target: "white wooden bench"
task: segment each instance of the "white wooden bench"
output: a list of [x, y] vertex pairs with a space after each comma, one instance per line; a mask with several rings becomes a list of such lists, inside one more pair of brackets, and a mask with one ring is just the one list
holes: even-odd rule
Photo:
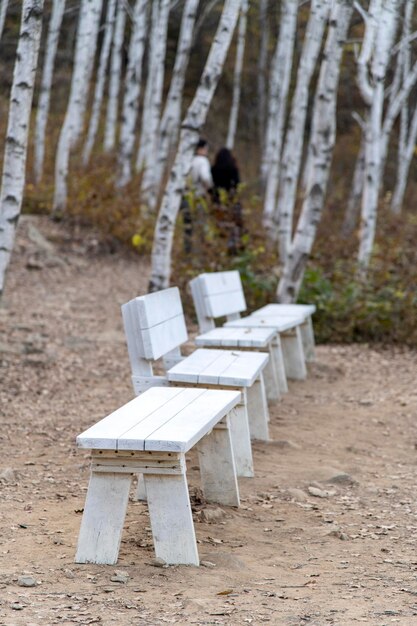
[[269, 360], [264, 372], [266, 392], [268, 400], [273, 401], [279, 400], [281, 394], [287, 392], [288, 388], [282, 354], [282, 350], [279, 341], [279, 336], [273, 328], [234, 328], [218, 327], [197, 336], [195, 340], [196, 345], [200, 347], [248, 350], [265, 352], [269, 352]]
[[[264, 353], [203, 349], [199, 349], [189, 356], [183, 358], [180, 347], [188, 338], [180, 296], [177, 288], [171, 288], [162, 291], [135, 298], [121, 307], [132, 372], [132, 381], [135, 392], [139, 394], [152, 386], [183, 385], [239, 389], [243, 400], [231, 420], [231, 429], [236, 467], [239, 476], [253, 476], [253, 463], [251, 447], [251, 438], [269, 440], [269, 418], [263, 374], [264, 369], [268, 362], [268, 355]], [[164, 376], [156, 376], [153, 372], [153, 362], [163, 357]]]
[[270, 316], [282, 316], [301, 315], [303, 319], [303, 322], [300, 327], [305, 357], [307, 362], [311, 362], [315, 360], [315, 341], [312, 317], [316, 310], [316, 305], [296, 304], [282, 304], [276, 303], [266, 305], [255, 311], [252, 315], [265, 317]]
[[77, 446], [91, 450], [92, 458], [91, 475], [81, 525], [75, 562], [81, 563], [113, 564], [117, 562], [133, 473], [140, 473], [144, 475], [152, 531], [156, 556], [171, 564], [199, 564], [199, 560], [186, 478], [185, 454], [196, 444], [198, 452], [202, 488], [207, 501], [232, 506], [239, 506], [239, 493], [229, 427], [230, 419], [240, 401], [240, 393], [236, 391], [181, 388], [177, 387], [161, 388], [156, 387], [147, 391], [100, 421], [77, 437]]
[[[277, 371], [281, 377], [283, 387], [282, 391], [287, 390], [282, 363], [284, 363], [286, 377], [303, 381], [307, 374], [303, 343], [302, 327], [305, 323], [305, 315], [301, 312], [289, 312], [285, 314], [263, 316], [259, 314], [241, 318], [240, 314], [246, 310], [246, 303], [239, 272], [234, 271], [201, 274], [189, 282], [198, 319], [200, 331], [204, 334], [199, 336], [199, 341], [204, 342], [205, 333], [215, 328], [217, 318], [226, 317], [227, 321], [224, 325], [227, 329], [233, 327], [243, 330], [259, 328], [267, 328], [275, 330], [275, 357], [281, 353], [280, 358], [275, 361]], [[226, 346], [226, 334], [224, 333], [222, 346]]]

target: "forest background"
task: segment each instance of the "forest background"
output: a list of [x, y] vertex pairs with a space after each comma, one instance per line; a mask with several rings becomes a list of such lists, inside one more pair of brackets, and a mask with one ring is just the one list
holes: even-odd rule
[[[323, 211], [298, 297], [300, 301], [315, 303], [318, 309], [315, 324], [318, 342], [378, 341], [417, 345], [416, 305], [417, 223], [415, 201], [417, 169], [414, 158], [411, 163], [406, 191], [401, 210], [392, 210], [392, 198], [397, 182], [401, 145], [401, 119], [397, 119], [390, 137], [389, 150], [379, 192], [376, 233], [370, 261], [365, 275], [358, 270], [357, 256], [361, 227], [359, 200], [347, 225], [347, 212], [361, 143], [362, 129], [367, 110], [357, 84], [358, 55], [365, 36], [364, 11], [371, 8], [372, 2], [353, 12], [342, 60], [337, 94], [336, 139]], [[240, 192], [246, 230], [241, 253], [231, 257], [210, 216], [191, 256], [182, 249], [181, 220], [177, 223], [173, 250], [171, 283], [184, 288], [189, 279], [203, 271], [237, 269], [241, 272], [249, 307], [256, 307], [275, 299], [277, 284], [282, 271], [277, 245], [262, 217], [264, 206], [264, 184], [261, 173], [267, 111], [267, 96], [273, 57], [282, 19], [283, 2], [253, 1], [249, 3], [238, 123], [234, 147], [244, 183]], [[71, 154], [66, 211], [54, 217], [63, 220], [68, 231], [94, 232], [91, 254], [117, 254], [130, 250], [130, 254], [150, 256], [156, 217], [141, 197], [143, 172], [134, 172], [132, 179], [120, 189], [116, 186], [117, 146], [104, 151], [105, 117], [109, 94], [105, 89], [97, 137], [88, 163], [81, 158], [93, 103], [94, 86], [92, 81], [82, 137]], [[40, 181], [34, 174], [35, 121], [52, 1], [44, 3], [42, 36], [34, 96], [22, 212], [33, 214], [52, 214], [55, 181], [54, 176], [56, 152], [68, 102], [80, 9], [80, 1], [66, 0], [54, 70], [51, 103], [46, 130], [44, 170]], [[205, 1], [199, 6], [184, 89], [183, 114], [191, 103], [219, 22], [223, 3]], [[237, 37], [235, 32], [202, 132], [210, 141], [211, 156], [226, 143], [233, 90]], [[0, 45], [0, 142], [5, 140], [11, 88], [21, 21], [22, 3], [2, 0], [7, 9]], [[168, 95], [185, 2], [171, 2], [167, 34], [163, 94]], [[298, 68], [311, 9], [311, 2], [300, 2], [294, 40], [294, 56], [289, 84], [289, 102], [295, 93]], [[304, 153], [313, 122], [313, 101], [324, 52], [324, 36], [320, 56], [314, 71], [304, 131]], [[125, 2], [127, 16], [121, 53], [120, 79], [126, 75], [133, 3]], [[385, 83], [392, 86], [398, 71], [397, 56], [393, 55], [386, 72]], [[142, 99], [149, 70], [149, 45], [145, 45], [143, 66]], [[98, 57], [103, 46], [105, 29], [99, 30], [93, 82], [97, 75]], [[260, 68], [260, 50], [265, 38], [264, 24], [268, 25], [266, 64]], [[300, 182], [295, 207], [295, 223], [300, 214], [304, 196], [303, 186]], [[401, 39], [405, 8], [410, 2], [400, 3], [397, 39]], [[416, 107], [417, 92], [411, 91], [406, 104], [411, 115]], [[414, 33], [417, 24], [417, 16], [412, 14], [409, 30]], [[410, 63], [414, 62], [415, 51], [410, 43]], [[267, 18], [263, 25], [261, 20], [262, 6]], [[143, 108], [143, 98], [140, 102], [139, 121]], [[174, 161], [175, 152], [170, 154], [170, 164]], [[5, 150], [0, 144], [0, 159]]]

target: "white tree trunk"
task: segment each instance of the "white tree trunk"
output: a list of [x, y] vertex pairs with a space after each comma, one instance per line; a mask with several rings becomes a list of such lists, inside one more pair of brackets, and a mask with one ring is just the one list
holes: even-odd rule
[[346, 209], [342, 229], [343, 236], [346, 237], [350, 235], [356, 227], [360, 210], [360, 203], [363, 189], [365, 165], [365, 143], [364, 136], [362, 136], [359, 152], [356, 160], [352, 184]]
[[147, 16], [148, 0], [136, 0], [133, 17], [132, 31], [129, 44], [128, 59], [125, 82], [125, 89], [122, 110], [118, 162], [118, 174], [116, 185], [119, 189], [126, 185], [132, 179], [132, 160], [135, 142], [135, 130], [138, 113], [142, 76], [142, 64], [146, 38]]
[[118, 0], [118, 6], [113, 41], [110, 69], [109, 90], [107, 105], [107, 112], [105, 125], [104, 142], [104, 151], [108, 152], [114, 149], [116, 142], [116, 132], [118, 117], [119, 102], [120, 82], [122, 67], [122, 52], [126, 19], [126, 13], [124, 0]]
[[146, 131], [147, 141], [143, 166], [144, 167], [141, 190], [141, 200], [153, 211], [156, 207], [157, 191], [155, 187], [155, 180], [154, 175], [158, 149], [159, 128], [161, 115], [165, 66], [168, 21], [170, 4], [169, 0], [160, 0], [160, 6], [158, 19], [157, 36], [157, 45], [155, 55], [154, 73], [152, 86], [151, 105], [149, 113], [149, 125]]
[[312, 126], [310, 138], [310, 164], [307, 176], [307, 189], [295, 235], [289, 250], [277, 291], [278, 302], [294, 302], [300, 289], [307, 261], [310, 255], [314, 242], [318, 225], [320, 221], [326, 193], [336, 134], [336, 106], [342, 56], [353, 8], [351, 0], [335, 0], [332, 8], [325, 48], [321, 65], [317, 88], [314, 100]]
[[24, 0], [22, 7], [22, 19], [16, 55], [8, 116], [1, 188], [0, 193], [0, 299], [4, 289], [6, 271], [10, 261], [14, 243], [16, 229], [21, 209], [25, 179], [26, 162], [30, 117], [42, 26], [43, 0]]
[[39, 184], [43, 175], [45, 148], [45, 136], [48, 117], [55, 59], [66, 0], [53, 0], [45, 51], [43, 71], [37, 108], [35, 128], [35, 157], [34, 161], [35, 177], [36, 182]]
[[382, 175], [382, 164], [384, 159], [381, 153], [381, 146], [382, 128], [386, 73], [395, 36], [400, 0], [387, 0], [381, 9], [377, 34], [375, 40], [371, 69], [373, 84], [372, 102], [370, 108], [365, 135], [365, 169], [364, 186], [362, 198], [361, 213], [360, 244], [358, 254], [358, 262], [364, 271], [369, 266], [375, 235], [378, 201]]
[[232, 105], [230, 113], [228, 131], [226, 142], [226, 147], [231, 151], [234, 147], [237, 125], [241, 91], [241, 81], [246, 39], [247, 15], [249, 4], [248, 0], [242, 0], [241, 10], [239, 22], [236, 55], [234, 74], [233, 88]]
[[162, 72], [165, 59], [166, 37], [161, 41], [161, 36], [164, 24], [163, 21], [165, 10], [170, 8], [168, 0], [155, 0], [152, 5], [152, 24], [150, 36], [150, 41], [148, 63], [148, 72], [143, 107], [140, 141], [136, 167], [138, 172], [146, 169], [146, 164], [152, 158], [154, 138], [152, 135], [152, 129], [155, 119], [156, 93], [160, 79], [158, 75], [162, 65]]
[[97, 43], [97, 37], [102, 5], [102, 0], [82, 0], [78, 26], [76, 46], [68, 107], [60, 134], [57, 151], [55, 167], [55, 185], [53, 207], [53, 213], [65, 210], [67, 202], [67, 181], [70, 151], [79, 138], [83, 125], [88, 93]]
[[9, 3], [9, 0], [0, 0], [0, 40], [3, 33], [4, 23], [6, 20], [7, 7]]
[[[263, 154], [265, 141], [266, 117], [266, 83], [268, 56], [269, 30], [268, 13], [268, 0], [260, 0], [259, 7], [259, 23], [260, 41], [258, 62], [257, 71], [257, 87], [258, 99], [257, 103], [258, 115], [259, 143], [261, 151]], [[262, 175], [262, 164], [261, 166], [261, 177]]]
[[238, 18], [240, 7], [240, 0], [226, 0], [223, 9], [219, 24], [203, 72], [199, 85], [182, 125], [178, 149], [174, 164], [164, 194], [155, 229], [152, 253], [152, 267], [150, 289], [154, 291], [165, 288], [169, 285], [171, 270], [171, 254], [175, 224], [185, 183], [185, 179], [190, 169], [195, 149], [201, 128], [205, 121], [209, 107], [219, 80]]
[[281, 161], [278, 202], [274, 219], [279, 221], [279, 229], [280, 253], [281, 261], [284, 262], [291, 242], [293, 214], [296, 198], [296, 194], [302, 158], [304, 132], [308, 106], [309, 88], [315, 69], [332, 0], [313, 0], [297, 75], [297, 81], [292, 103], [292, 108]]
[[270, 81], [270, 91], [268, 111], [268, 119], [267, 142], [264, 167], [264, 175], [266, 179], [263, 219], [266, 229], [272, 230], [272, 218], [276, 205], [279, 180], [279, 171], [287, 106], [287, 101], [292, 69], [294, 46], [297, 23], [298, 3], [291, 0], [283, 0], [281, 6], [280, 30], [274, 57], [271, 64]]
[[9, 0], [0, 0], [0, 38], [1, 38], [4, 27], [6, 16], [8, 5]]
[[394, 214], [400, 214], [402, 207], [408, 179], [409, 171], [412, 159], [415, 153], [415, 148], [417, 141], [417, 107], [416, 107], [413, 114], [409, 130], [407, 136], [407, 141], [401, 153], [399, 153], [399, 163], [397, 173], [396, 185], [392, 196], [391, 209]]
[[169, 90], [159, 130], [158, 152], [156, 166], [154, 169], [154, 187], [156, 191], [159, 189], [166, 167], [170, 151], [177, 142], [181, 117], [182, 98], [186, 72], [188, 65], [193, 37], [193, 33], [199, 0], [186, 0], [183, 12], [175, 62]]
[[111, 46], [115, 20], [116, 0], [109, 0], [107, 8], [106, 19], [104, 30], [104, 35], [100, 55], [93, 102], [86, 141], [84, 146], [83, 155], [83, 162], [85, 166], [89, 162], [91, 154], [97, 134], [98, 129], [106, 79]]

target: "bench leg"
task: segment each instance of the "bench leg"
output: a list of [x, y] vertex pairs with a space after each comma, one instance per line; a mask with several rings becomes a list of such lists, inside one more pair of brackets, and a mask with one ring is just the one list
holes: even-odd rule
[[247, 398], [247, 404], [249, 423], [251, 438], [265, 441], [269, 441], [269, 429], [268, 427], [269, 415], [264, 382], [262, 373], [259, 378], [246, 390]]
[[146, 488], [143, 474], [139, 474], [137, 478], [137, 485], [133, 500], [146, 502], [147, 500]]
[[207, 501], [238, 507], [240, 503], [236, 471], [231, 438], [231, 434], [229, 428], [230, 423], [227, 415], [224, 423], [220, 423], [213, 429], [211, 433], [202, 438], [198, 444], [198, 452], [200, 468], [201, 483], [203, 491]]
[[81, 525], [75, 562], [80, 563], [114, 564], [117, 562], [121, 539], [128, 501], [130, 487], [132, 478], [131, 474], [115, 473], [92, 472], [90, 479]]
[[313, 362], [315, 359], [315, 342], [313, 326], [312, 319], [310, 315], [306, 320], [301, 326], [301, 333], [306, 362]]
[[237, 476], [254, 477], [251, 441], [246, 403], [243, 403], [232, 409], [229, 415], [230, 421], [230, 431]]
[[186, 474], [168, 475], [146, 474], [144, 477], [146, 488], [150, 518], [156, 556], [169, 564], [176, 564], [199, 565], [199, 559], [187, 483]]
[[276, 364], [272, 348], [270, 348], [269, 353], [269, 359], [267, 364], [264, 369], [264, 374], [266, 393], [268, 401], [276, 401], [280, 399], [280, 390], [278, 377], [278, 373], [276, 368]]
[[271, 354], [271, 358], [273, 358], [275, 363], [275, 367], [277, 375], [279, 388], [281, 394], [288, 393], [288, 386], [286, 373], [285, 368], [282, 345], [280, 336], [278, 334], [273, 341], [270, 348]]
[[296, 328], [281, 335], [281, 338], [285, 367], [287, 378], [298, 380], [305, 380], [307, 375], [304, 353], [301, 336], [301, 331], [299, 325]]

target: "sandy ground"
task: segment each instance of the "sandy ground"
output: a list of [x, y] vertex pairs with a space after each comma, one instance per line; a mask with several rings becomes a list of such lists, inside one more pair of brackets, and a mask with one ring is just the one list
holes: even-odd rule
[[[201, 497], [196, 457], [189, 458], [188, 473], [201, 559], [207, 562], [205, 567], [156, 567], [146, 505], [130, 501], [118, 566], [75, 565], [74, 555], [89, 473], [88, 453], [75, 449], [75, 435], [133, 397], [119, 305], [145, 289], [149, 268], [140, 260], [94, 254], [92, 237], [67, 235], [63, 225], [52, 225], [44, 218], [25, 218], [19, 228], [19, 235], [0, 316], [0, 527], [0, 625], [102, 624], [113, 625], [199, 624], [316, 626], [366, 623], [380, 626], [417, 624], [417, 506], [416, 502], [417, 420], [416, 353], [392, 348], [376, 349], [366, 346], [319, 346], [306, 383], [290, 383], [290, 393], [271, 408], [272, 443], [254, 445], [256, 478], [240, 480], [242, 504], [238, 510], [206, 505]], [[43, 231], [50, 244], [38, 236]]]

